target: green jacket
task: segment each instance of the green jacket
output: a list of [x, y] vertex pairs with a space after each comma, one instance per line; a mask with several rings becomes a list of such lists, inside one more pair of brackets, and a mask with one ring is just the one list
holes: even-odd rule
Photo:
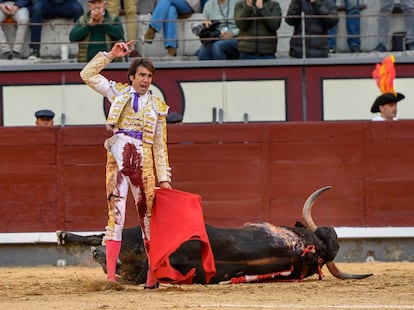
[[88, 12], [79, 18], [75, 24], [69, 35], [70, 42], [79, 42], [78, 57], [78, 62], [88, 62], [100, 51], [109, 51], [112, 47], [114, 43], [124, 38], [123, 26], [118, 16], [114, 16], [105, 9], [105, 15], [103, 23], [93, 26], [87, 25], [90, 17], [90, 12]]
[[235, 7], [235, 13], [236, 24], [240, 31], [239, 36], [239, 43], [238, 47], [240, 53], [246, 53], [258, 55], [266, 55], [275, 54], [277, 49], [277, 31], [281, 25], [282, 17], [282, 11], [278, 2], [273, 0], [263, 0], [263, 8], [259, 10], [254, 6], [250, 7], [246, 5], [246, 1], [242, 0], [237, 3]]

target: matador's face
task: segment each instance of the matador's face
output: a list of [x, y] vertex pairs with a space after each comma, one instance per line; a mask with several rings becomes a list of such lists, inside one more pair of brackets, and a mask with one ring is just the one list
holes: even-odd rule
[[136, 71], [135, 75], [130, 75], [130, 79], [133, 87], [135, 90], [140, 96], [145, 94], [148, 90], [151, 85], [153, 77], [153, 74], [146, 68], [142, 66], [139, 66]]

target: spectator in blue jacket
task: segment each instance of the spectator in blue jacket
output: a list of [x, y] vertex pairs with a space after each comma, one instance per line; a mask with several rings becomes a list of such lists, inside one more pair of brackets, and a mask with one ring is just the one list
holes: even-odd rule
[[40, 60], [40, 45], [43, 19], [58, 18], [62, 18], [71, 19], [75, 22], [84, 12], [82, 5], [76, 0], [36, 0], [30, 9], [31, 17], [31, 22], [30, 29], [31, 33], [30, 52], [28, 59], [33, 62]]

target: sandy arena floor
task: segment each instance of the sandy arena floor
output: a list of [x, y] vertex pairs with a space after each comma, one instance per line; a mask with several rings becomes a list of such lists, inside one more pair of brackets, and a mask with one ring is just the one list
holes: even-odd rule
[[282, 309], [414, 309], [414, 263], [405, 262], [397, 263], [388, 263], [373, 262], [369, 263], [341, 263], [337, 264], [342, 271], [353, 273], [374, 273], [373, 277], [361, 280], [339, 280], [332, 277], [327, 269], [323, 269], [325, 277], [321, 282], [316, 275], [301, 282], [267, 283], [257, 283], [230, 285], [174, 285], [164, 284], [157, 290], [144, 290], [142, 286], [136, 286], [107, 283], [101, 267], [38, 267], [0, 268], [0, 309], [137, 309]]

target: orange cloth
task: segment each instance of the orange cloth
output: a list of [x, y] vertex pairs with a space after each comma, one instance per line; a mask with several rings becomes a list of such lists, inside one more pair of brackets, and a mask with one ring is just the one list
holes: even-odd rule
[[213, 253], [211, 247], [205, 227], [201, 205], [201, 199], [199, 195], [171, 189], [157, 189], [155, 193], [155, 200], [150, 227], [150, 249], [149, 254], [150, 260], [150, 267], [156, 278], [165, 282], [187, 284], [191, 284], [196, 270], [193, 267], [188, 273], [184, 275], [170, 265], [169, 256], [173, 253], [185, 242], [189, 240], [199, 240], [201, 243], [201, 249], [202, 265], [206, 275], [206, 283], [209, 283], [210, 279], [216, 272]]

